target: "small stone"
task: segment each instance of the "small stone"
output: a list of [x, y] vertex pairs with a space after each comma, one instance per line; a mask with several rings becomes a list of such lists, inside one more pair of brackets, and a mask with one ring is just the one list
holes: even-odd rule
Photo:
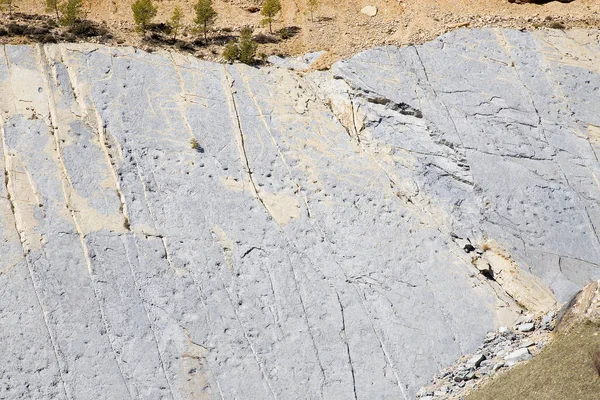
[[489, 343], [493, 341], [496, 337], [496, 336], [495, 332], [489, 332], [484, 339], [484, 343]]
[[425, 398], [433, 395], [433, 391], [429, 390], [424, 387], [423, 387], [416, 393], [416, 397], [419, 398]]
[[506, 365], [510, 367], [514, 365], [519, 362], [528, 360], [532, 358], [532, 356], [527, 348], [522, 348], [515, 351], [514, 351], [505, 357], [504, 360], [506, 361]]
[[501, 335], [505, 335], [509, 333], [510, 331], [511, 330], [507, 327], [503, 326], [499, 328], [498, 331]]
[[493, 367], [493, 371], [497, 371], [498, 370], [504, 366], [505, 366], [505, 363], [501, 362], [500, 363], [496, 363]]
[[479, 367], [482, 361], [486, 359], [485, 355], [481, 354], [479, 354], [474, 356], [464, 365], [469, 369], [474, 369]]
[[475, 263], [475, 266], [482, 274], [491, 276], [492, 272], [491, 267], [487, 260], [483, 258], [478, 258]]
[[530, 322], [526, 323], [524, 323], [518, 326], [517, 329], [521, 332], [530, 332], [534, 330], [535, 328], [534, 323]]
[[535, 342], [531, 340], [527, 340], [527, 341], [522, 342], [519, 347], [522, 348], [526, 348], [531, 347], [536, 345], [536, 343]]
[[465, 375], [464, 380], [466, 381], [471, 380], [475, 378], [475, 372], [469, 372], [469, 373]]
[[373, 17], [377, 15], [378, 11], [377, 7], [375, 6], [365, 6], [365, 7], [361, 9], [361, 13], [362, 13], [370, 17]]
[[446, 395], [446, 392], [442, 391], [434, 391], [433, 396], [436, 397], [442, 397]]
[[462, 381], [458, 383], [458, 385], [461, 389], [462, 388], [465, 386], [465, 382], [463, 381]]
[[555, 316], [555, 312], [551, 312], [543, 316], [541, 323], [543, 329], [547, 330], [551, 330], [551, 324]]

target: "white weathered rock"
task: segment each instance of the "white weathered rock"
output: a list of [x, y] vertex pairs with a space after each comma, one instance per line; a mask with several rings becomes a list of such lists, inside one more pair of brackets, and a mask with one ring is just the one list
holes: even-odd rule
[[470, 369], [474, 369], [479, 367], [480, 363], [486, 359], [486, 357], [482, 354], [478, 354], [476, 355], [475, 355], [466, 362], [465, 366]]
[[372, 17], [376, 16], [378, 12], [378, 8], [375, 6], [369, 5], [367, 6], [366, 6], [361, 9], [361, 13], [362, 13], [370, 17]]
[[536, 342], [535, 342], [531, 340], [527, 340], [521, 343], [520, 343], [519, 347], [522, 348], [528, 348], [536, 345]]
[[532, 358], [532, 356], [527, 348], [521, 348], [517, 350], [516, 350], [509, 354], [504, 358], [505, 360], [505, 364], [510, 367], [514, 365], [519, 362], [528, 360]]
[[526, 322], [528, 323], [523, 323], [517, 326], [517, 330], [521, 332], [530, 332], [534, 330], [535, 328], [535, 327], [534, 323], [530, 322]]

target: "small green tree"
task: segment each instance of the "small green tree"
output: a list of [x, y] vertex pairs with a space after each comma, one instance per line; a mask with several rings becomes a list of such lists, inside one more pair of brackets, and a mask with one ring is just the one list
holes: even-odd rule
[[238, 59], [240, 55], [240, 50], [237, 44], [232, 40], [227, 43], [223, 52], [223, 56], [226, 61], [231, 63], [232, 62]]
[[46, 0], [46, 11], [49, 12], [55, 12], [56, 16], [57, 21], [58, 20], [60, 19], [59, 10], [59, 0]]
[[83, 0], [68, 0], [67, 2], [60, 5], [60, 10], [62, 14], [60, 21], [61, 25], [66, 26], [72, 26], [82, 17], [83, 13]]
[[242, 29], [241, 33], [239, 49], [239, 57], [240, 61], [246, 64], [253, 64], [258, 45], [252, 38], [252, 28], [246, 27]]
[[307, 0], [307, 6], [308, 10], [310, 13], [311, 17], [311, 21], [314, 21], [314, 17], [313, 15], [315, 11], [319, 8], [321, 1], [322, 0]]
[[0, 0], [0, 11], [2, 11], [6, 8], [8, 8], [10, 18], [14, 17], [13, 16], [13, 0]]
[[281, 5], [280, 0], [266, 0], [263, 5], [261, 10], [261, 14], [265, 17], [262, 22], [269, 25], [269, 30], [272, 35], [272, 23], [277, 13], [281, 11]]
[[173, 39], [176, 40], [179, 30], [182, 28], [183, 24], [182, 22], [183, 18], [183, 12], [180, 6], [176, 6], [173, 11], [170, 21], [170, 25], [173, 33]]
[[198, 26], [202, 27], [204, 35], [204, 40], [207, 41], [207, 30], [209, 26], [213, 24], [217, 16], [217, 12], [213, 9], [211, 0], [198, 0], [198, 2], [195, 6], [196, 17], [195, 22]]
[[151, 21], [157, 14], [157, 7], [153, 5], [152, 0], [136, 0], [131, 6], [134, 17], [136, 28], [139, 31], [145, 32], [149, 25]]

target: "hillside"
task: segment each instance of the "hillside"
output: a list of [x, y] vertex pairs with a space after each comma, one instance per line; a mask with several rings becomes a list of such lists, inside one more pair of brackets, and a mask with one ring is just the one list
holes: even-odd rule
[[[283, 9], [275, 26], [276, 30], [285, 27], [299, 27], [299, 33], [294, 37], [276, 44], [264, 44], [259, 51], [269, 54], [299, 55], [312, 51], [326, 50], [330, 53], [321, 60], [320, 65], [329, 66], [333, 61], [353, 55], [360, 51], [380, 45], [402, 45], [420, 43], [431, 40], [444, 33], [462, 27], [501, 27], [535, 29], [554, 26], [587, 28], [600, 27], [600, 2], [593, 0], [579, 0], [569, 3], [552, 2], [544, 5], [510, 3], [506, 0], [371, 0], [324, 0], [313, 21], [306, 12], [305, 0], [282, 0]], [[88, 18], [98, 22], [104, 21], [117, 38], [115, 42], [144, 47], [150, 46], [140, 41], [140, 35], [133, 31], [131, 5], [133, 0], [118, 1], [90, 0], [88, 4]], [[261, 0], [215, 0], [214, 4], [219, 14], [215, 26], [217, 36], [227, 36], [230, 28], [236, 32], [243, 26], [249, 25], [257, 27], [256, 32], [267, 31], [260, 27], [261, 15], [256, 11], [261, 4]], [[193, 31], [193, 1], [168, 1], [156, 2], [160, 9], [156, 22], [166, 22], [176, 4], [182, 5], [186, 11], [186, 21], [190, 40], [197, 36]], [[31, 0], [18, 0], [19, 11], [39, 14], [44, 13], [43, 2]], [[213, 49], [219, 56], [222, 49], [200, 48], [193, 53], [204, 58], [214, 59]], [[359, 11], [366, 5], [375, 5], [379, 9], [376, 17], [368, 17]]]
[[299, 74], [284, 68], [217, 64], [181, 54], [93, 44], [4, 45], [0, 54], [0, 163], [5, 179], [0, 188], [0, 344], [0, 398], [70, 399], [335, 398], [413, 398], [438, 370], [477, 350], [489, 332], [529, 315], [542, 315], [566, 301], [590, 280], [600, 279], [600, 113], [600, 32], [586, 29], [521, 31], [497, 29], [460, 29], [418, 46], [374, 48], [335, 63], [330, 70]]

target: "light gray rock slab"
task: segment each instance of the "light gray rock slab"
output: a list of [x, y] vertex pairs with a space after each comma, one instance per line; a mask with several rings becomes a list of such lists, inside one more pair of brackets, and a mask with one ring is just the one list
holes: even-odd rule
[[[512, 304], [507, 313], [516, 317], [517, 306], [474, 268], [471, 255], [484, 253], [483, 242], [492, 240], [525, 271], [539, 277], [561, 299], [598, 273], [599, 190], [593, 178], [597, 173], [596, 63], [570, 60], [564, 49], [586, 42], [583, 33], [525, 33], [502, 30], [462, 30], [420, 46], [376, 48], [335, 64], [331, 71], [302, 76], [285, 69], [213, 64], [178, 54], [149, 54], [130, 48], [113, 49], [90, 44], [3, 47], [0, 57], [0, 161], [6, 181], [0, 188], [0, 281], [4, 289], [0, 297], [1, 344], [7, 349], [0, 358], [1, 397], [14, 398], [307, 398], [412, 398], [439, 368], [475, 351], [500, 318], [499, 305]], [[298, 60], [305, 65], [315, 61], [317, 53]], [[598, 52], [589, 46], [588, 57], [596, 61]], [[198, 141], [199, 149], [191, 149], [190, 139]], [[476, 249], [466, 254], [464, 243]]]
[[366, 6], [361, 9], [361, 13], [362, 13], [370, 17], [373, 17], [377, 15], [378, 9], [376, 6], [375, 6], [370, 5]]
[[486, 359], [485, 355], [481, 354], [477, 354], [479, 355], [475, 355], [466, 362], [465, 366], [470, 369], [473, 369], [478, 368], [482, 361]]
[[[532, 33], [495, 29], [455, 31], [427, 44], [400, 49], [385, 47], [374, 49], [338, 63], [331, 68], [333, 76], [348, 83], [351, 88], [362, 141], [375, 153], [384, 149], [389, 155], [386, 165], [394, 176], [400, 178], [406, 174], [406, 159], [410, 160], [412, 179], [420, 190], [434, 197], [437, 204], [453, 215], [450, 229], [459, 237], [469, 239], [476, 246], [485, 238], [493, 238], [516, 260], [548, 284], [562, 302], [579, 288], [581, 280], [597, 279], [600, 250], [598, 239], [598, 186], [592, 183], [598, 167], [595, 121], [598, 117], [589, 115], [590, 95], [597, 100], [597, 53], [592, 50], [579, 60], [566, 54], [578, 47], [580, 38], [595, 50], [597, 31], [571, 31], [567, 33]], [[405, 112], [390, 112], [389, 103], [420, 110], [424, 118], [413, 118]], [[563, 86], [574, 88], [578, 79], [590, 88], [578, 99], [571, 88], [567, 98]], [[569, 263], [578, 262], [577, 273], [560, 271], [559, 264]], [[528, 199], [525, 207], [514, 203], [521, 193]], [[580, 109], [581, 120], [571, 109]]]
[[527, 348], [521, 348], [519, 349], [514, 351], [504, 357], [505, 363], [506, 365], [510, 367], [514, 365], [519, 362], [528, 360], [532, 358], [532, 356]]
[[535, 328], [535, 327], [534, 323], [524, 323], [517, 326], [517, 330], [521, 332], [530, 332], [534, 330]]

